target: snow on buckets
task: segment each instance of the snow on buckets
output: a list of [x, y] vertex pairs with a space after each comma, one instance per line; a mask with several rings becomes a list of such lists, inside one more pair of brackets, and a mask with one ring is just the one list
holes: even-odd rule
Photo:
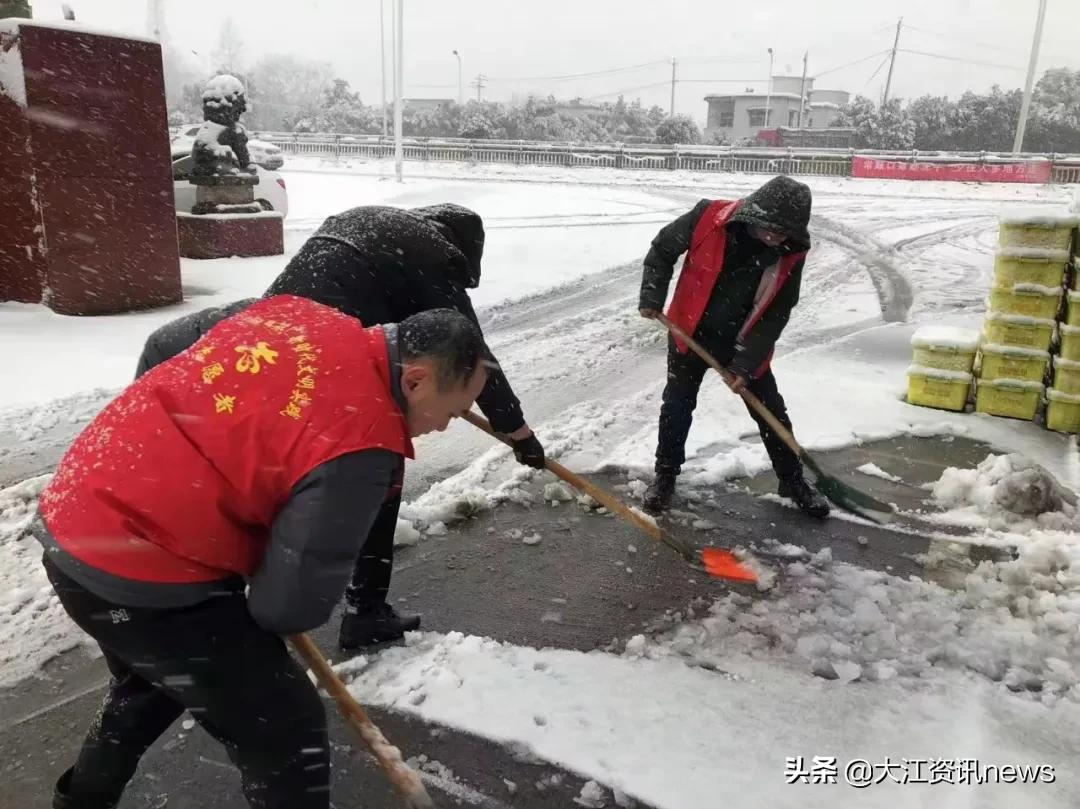
[[1021, 248], [1031, 248], [1055, 251], [1069, 251], [1072, 243], [1073, 233], [1080, 222], [1080, 215], [1066, 210], [1056, 211], [1047, 211], [1043, 209], [1023, 210], [1003, 215], [1000, 220], [999, 235], [999, 244], [1004, 247]]
[[968, 402], [973, 375], [973, 369], [980, 341], [979, 332], [974, 330], [934, 325], [920, 328], [911, 338], [913, 353], [912, 363], [908, 370], [908, 402], [916, 405], [963, 412]]
[[[1052, 430], [1080, 432], [1080, 362], [1080, 333], [1080, 305], [1080, 296], [1067, 289], [1069, 279], [1070, 259], [1076, 244], [1076, 231], [1080, 218], [1073, 212], [1040, 211], [1011, 213], [1001, 217], [993, 285], [990, 291], [983, 340], [977, 361], [976, 410], [988, 414], [1034, 421], [1045, 396], [1047, 401], [1046, 426]], [[1071, 351], [1054, 357], [1054, 386], [1048, 392], [1046, 386], [1053, 348]], [[1054, 341], [1060, 330], [1061, 340]]]

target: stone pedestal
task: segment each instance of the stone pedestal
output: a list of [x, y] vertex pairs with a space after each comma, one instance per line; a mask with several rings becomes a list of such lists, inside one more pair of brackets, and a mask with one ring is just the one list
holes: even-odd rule
[[172, 304], [182, 299], [160, 45], [154, 42], [59, 28], [28, 20], [0, 19], [0, 299], [46, 304], [58, 313], [76, 315], [101, 314]]
[[283, 236], [283, 216], [278, 212], [263, 212], [260, 205], [254, 201], [254, 187], [258, 181], [255, 175], [240, 174], [236, 175], [192, 175], [190, 182], [197, 186], [196, 201], [191, 213], [177, 212], [178, 233], [181, 255], [186, 258], [207, 259], [229, 257], [248, 257], [278, 255], [284, 253]]
[[192, 214], [200, 215], [209, 214], [229, 214], [259, 213], [262, 209], [254, 200], [254, 187], [259, 182], [255, 175], [240, 174], [222, 176], [212, 175], [206, 176], [192, 175], [190, 181], [196, 187], [196, 202], [192, 209]]
[[180, 212], [176, 215], [181, 255], [186, 258], [205, 259], [280, 255], [284, 253], [283, 234], [283, 218], [281, 213], [272, 211], [249, 214], [211, 214], [199, 215]]

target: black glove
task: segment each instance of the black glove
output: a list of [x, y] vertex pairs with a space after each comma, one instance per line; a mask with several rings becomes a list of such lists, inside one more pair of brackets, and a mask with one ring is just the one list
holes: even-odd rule
[[732, 381], [729, 386], [734, 392], [739, 393], [749, 388], [753, 378], [751, 374], [740, 368], [733, 366], [729, 366], [729, 370], [732, 376]]
[[513, 442], [512, 446], [516, 460], [520, 463], [536, 469], [545, 469], [545, 455], [543, 447], [533, 433], [527, 437]]

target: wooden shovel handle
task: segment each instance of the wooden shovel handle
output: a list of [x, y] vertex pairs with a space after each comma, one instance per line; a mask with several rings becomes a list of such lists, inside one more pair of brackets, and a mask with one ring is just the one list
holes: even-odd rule
[[[610, 511], [632, 523], [652, 538], [670, 547], [688, 560], [693, 560], [693, 554], [689, 547], [674, 538], [652, 521], [630, 508], [617, 498], [583, 477], [572, 472], [558, 462], [551, 459], [545, 459], [546, 468], [558, 477], [591, 497]], [[512, 441], [493, 430], [488, 421], [470, 410], [463, 414], [462, 418], [508, 446], [512, 446]]]
[[432, 801], [419, 777], [403, 760], [399, 749], [392, 745], [372, 721], [363, 707], [352, 695], [328, 663], [316, 645], [306, 633], [288, 635], [288, 640], [314, 674], [321, 687], [334, 699], [347, 723], [354, 729], [377, 760], [387, 777], [402, 799], [405, 805], [411, 809], [423, 809], [434, 808]]
[[[759, 399], [749, 391], [745, 389], [738, 392], [751, 408], [766, 421], [768, 425], [793, 452], [805, 459], [806, 454], [793, 435]], [[686, 344], [703, 360], [718, 373], [729, 386], [735, 381], [735, 375], [723, 366], [702, 346], [664, 314], [658, 313], [655, 318], [670, 331], [673, 335]]]

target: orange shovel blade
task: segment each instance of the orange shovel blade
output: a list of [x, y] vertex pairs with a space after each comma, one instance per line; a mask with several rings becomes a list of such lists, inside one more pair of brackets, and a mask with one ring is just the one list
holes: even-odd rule
[[745, 565], [737, 559], [731, 551], [720, 548], [709, 547], [702, 550], [702, 558], [706, 571], [713, 577], [742, 582], [757, 583], [758, 579], [757, 575]]

